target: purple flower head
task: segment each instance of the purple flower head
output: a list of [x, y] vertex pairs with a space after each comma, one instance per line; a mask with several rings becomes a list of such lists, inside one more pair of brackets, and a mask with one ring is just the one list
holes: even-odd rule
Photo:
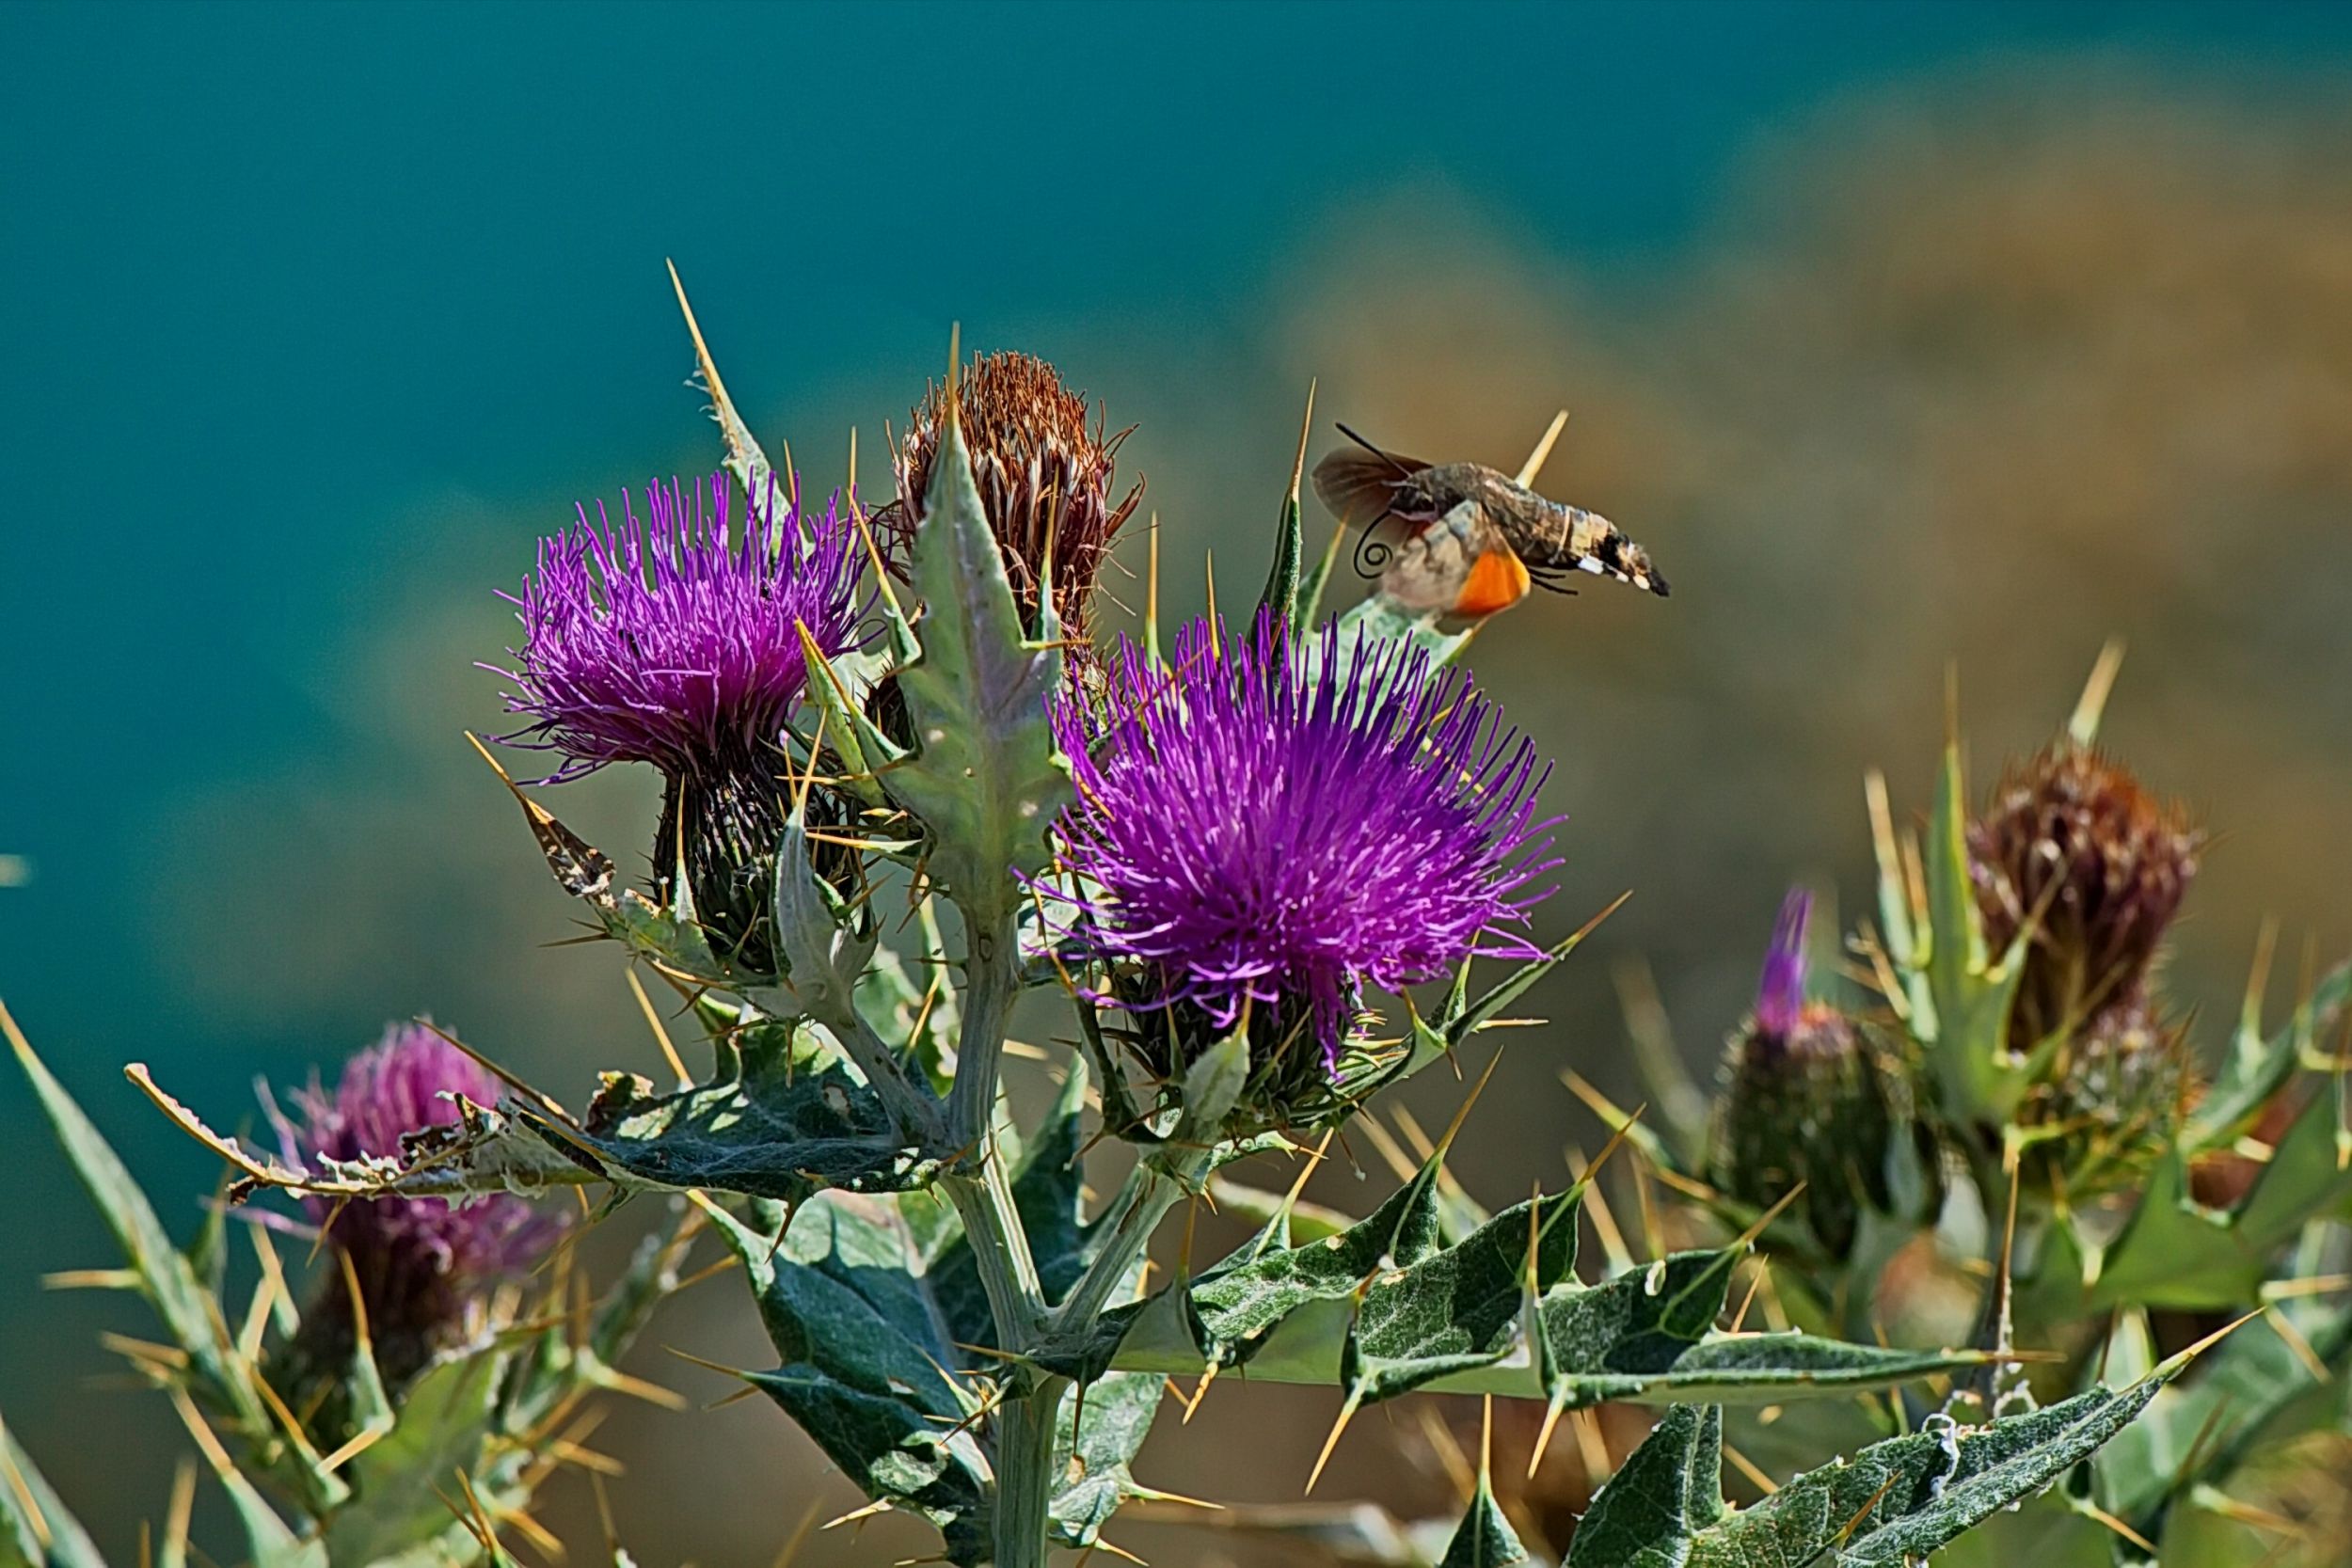
[[627, 499], [618, 522], [603, 507], [540, 543], [536, 566], [515, 603], [526, 635], [506, 675], [515, 685], [508, 707], [535, 721], [511, 741], [555, 750], [565, 759], [548, 782], [570, 780], [614, 761], [652, 762], [674, 778], [726, 768], [773, 739], [806, 689], [801, 626], [830, 657], [859, 641], [861, 551], [834, 501], [821, 519], [801, 517], [796, 504], [774, 495], [737, 518], [731, 481], [722, 472], [697, 483], [647, 486], [643, 519]]
[[1366, 637], [1343, 650], [1335, 626], [1300, 650], [1263, 612], [1246, 638], [1197, 620], [1178, 638], [1172, 673], [1123, 641], [1099, 708], [1067, 698], [1055, 718], [1078, 789], [1056, 832], [1060, 864], [1075, 876], [1077, 913], [1070, 935], [1113, 974], [1106, 999], [1136, 1014], [1179, 1014], [1140, 1033], [1180, 1033], [1188, 1020], [1221, 1035], [1250, 1006], [1254, 1018], [1312, 1036], [1319, 1079], [1336, 1070], [1343, 1041], [1359, 1020], [1364, 984], [1391, 989], [1440, 977], [1473, 954], [1522, 958], [1536, 953], [1525, 933], [1538, 879], [1559, 863], [1533, 801], [1547, 769], [1461, 673], [1438, 673], [1422, 650]]
[[1804, 1006], [1806, 964], [1805, 942], [1811, 906], [1811, 894], [1801, 888], [1788, 892], [1778, 916], [1759, 983], [1754, 1018], [1758, 1035], [1784, 1041], [1797, 1029]]
[[[437, 1197], [338, 1200], [306, 1197], [305, 1208], [349, 1260], [384, 1376], [396, 1383], [421, 1368], [436, 1351], [465, 1336], [491, 1286], [529, 1271], [564, 1229], [561, 1216], [542, 1213], [522, 1197], [501, 1195], [455, 1203]], [[394, 1023], [375, 1046], [351, 1058], [331, 1095], [314, 1084], [293, 1097], [301, 1122], [279, 1127], [288, 1156], [300, 1163], [397, 1157], [404, 1133], [458, 1122], [461, 1113], [452, 1095], [488, 1106], [498, 1099], [499, 1082], [471, 1058], [427, 1027]], [[327, 1302], [305, 1316], [305, 1334], [325, 1334], [346, 1349], [354, 1323], [340, 1266], [327, 1275]]]

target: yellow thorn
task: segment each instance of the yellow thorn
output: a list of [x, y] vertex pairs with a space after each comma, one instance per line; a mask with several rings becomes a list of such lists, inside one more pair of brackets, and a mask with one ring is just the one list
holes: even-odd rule
[[1482, 1396], [1482, 1421], [1479, 1478], [1482, 1488], [1490, 1485], [1491, 1476], [1492, 1419], [1493, 1395], [1488, 1394]]
[[2086, 1515], [2146, 1552], [2152, 1560], [2159, 1555], [2159, 1547], [2116, 1516], [2085, 1499], [2076, 1501], [2075, 1507]]
[[1413, 1406], [1424, 1438], [1455, 1491], [1458, 1506], [1467, 1507], [1475, 1495], [1478, 1480], [1454, 1433], [1430, 1401], [1416, 1401]]
[[1180, 1425], [1188, 1425], [1203, 1398], [1217, 1375], [1222, 1363], [1217, 1360], [1210, 1360], [1206, 1364], [1191, 1396], [1185, 1402], [1184, 1413]]
[[1754, 1259], [1756, 1267], [1752, 1275], [1750, 1286], [1736, 1313], [1728, 1332], [1734, 1334], [1740, 1332], [1746, 1317], [1770, 1270], [1770, 1259], [1759, 1257]]
[[846, 1524], [852, 1524], [888, 1512], [893, 1505], [886, 1499], [877, 1499], [826, 1522], [819, 1528], [829, 1531]]
[[1500, 1048], [1490, 1059], [1485, 1070], [1458, 1109], [1444, 1133], [1438, 1140], [1432, 1158], [1441, 1164], [1499, 1065], [1502, 1053]]
[[1531, 1451], [1525, 1476], [1529, 1481], [1534, 1478], [1547, 1454], [1557, 1424], [1566, 1410], [1567, 1389], [1564, 1384], [1549, 1402], [1544, 1418]]
[[1565, 408], [1556, 413], [1544, 434], [1516, 476], [1517, 483], [1523, 486], [1532, 486], [1550, 453], [1570, 415]]
[[135, 1270], [125, 1268], [99, 1268], [54, 1272], [41, 1276], [42, 1288], [49, 1290], [94, 1289], [136, 1289], [142, 1284], [142, 1277]]
[[184, 1560], [188, 1542], [197, 1478], [196, 1465], [192, 1460], [183, 1457], [176, 1465], [166, 1522], [165, 1554]]
[[1768, 1496], [1776, 1494], [1779, 1488], [1770, 1476], [1732, 1445], [1726, 1442], [1722, 1445], [1723, 1452], [1752, 1484]]
[[319, 1462], [320, 1470], [331, 1474], [374, 1444], [389, 1433], [390, 1427], [380, 1425], [364, 1427], [348, 1441]]
[[2075, 746], [2088, 746], [2093, 743], [2105, 706], [2119, 673], [2125, 650], [2124, 640], [2114, 636], [2104, 645], [2068, 723], [2068, 735]]
[[682, 1086], [692, 1082], [691, 1076], [666, 1033], [644, 988], [631, 966], [624, 972], [633, 994], [665, 1060]]
[[1328, 1434], [1315, 1462], [1304, 1490], [1306, 1494], [1311, 1494], [1341, 1437], [1357, 1410], [1359, 1395], [1351, 1393], [1344, 1402], [1338, 1418]]
[[2332, 1381], [2329, 1370], [2307, 1338], [2284, 1314], [2274, 1307], [2268, 1309], [2265, 1315], [2271, 1327], [2312, 1375], [2314, 1382], [2323, 1385]]
[[619, 1371], [607, 1369], [596, 1375], [596, 1380], [599, 1385], [611, 1390], [674, 1412], [682, 1412], [691, 1406], [687, 1398], [674, 1390]]
[[[1623, 1273], [1634, 1267], [1634, 1260], [1602, 1191], [1597, 1184], [1585, 1187], [1582, 1198], [1582, 1211], [1594, 1223], [1596, 1234], [1610, 1260], [1613, 1273]], [[1571, 1146], [1567, 1151], [1570, 1173], [1580, 1180], [1590, 1168], [1578, 1149]]]
[[0, 1443], [0, 1480], [4, 1480], [44, 1554], [54, 1543], [50, 1528], [26, 1481], [4, 1443]]
[[808, 1537], [813, 1531], [821, 1510], [819, 1500], [812, 1499], [771, 1568], [790, 1568]]

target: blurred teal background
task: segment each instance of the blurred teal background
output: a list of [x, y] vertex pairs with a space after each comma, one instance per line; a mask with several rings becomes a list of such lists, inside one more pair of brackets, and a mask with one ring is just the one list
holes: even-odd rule
[[[2352, 928], [2352, 8], [2320, 6], [963, 7], [48, 6], [0, 9], [0, 459], [11, 536], [0, 579], [0, 996], [182, 1225], [215, 1173], [119, 1076], [135, 1058], [217, 1123], [407, 1014], [427, 1011], [561, 1092], [650, 1052], [609, 956], [556, 949], [570, 919], [460, 730], [499, 727], [500, 601], [574, 499], [714, 463], [662, 259], [676, 259], [738, 403], [821, 483], [843, 476], [855, 427], [868, 495], [887, 492], [883, 434], [944, 364], [947, 338], [1041, 352], [1137, 432], [1121, 455], [1149, 477], [1177, 604], [1197, 605], [1200, 550], [1254, 584], [1304, 399], [1406, 450], [1514, 465], [1558, 405], [1576, 411], [1544, 486], [1622, 521], [1677, 583], [1670, 603], [1599, 591], [1529, 605], [1485, 632], [1472, 662], [1560, 763], [1549, 801], [1571, 815], [1557, 932], [1630, 885], [1637, 897], [1537, 1001], [1558, 1027], [1520, 1040], [1475, 1131], [1470, 1180], [1507, 1197], [1592, 1129], [1555, 1081], [1561, 1064], [1625, 1084], [1612, 968], [1646, 954], [1695, 1061], [1738, 1016], [1770, 912], [1791, 876], [1867, 893], [1858, 771], [1878, 760], [1920, 801], [1955, 657], [1980, 782], [2058, 721], [2104, 637], [2133, 641], [2109, 732], [2156, 784], [2195, 799], [2226, 834], [2193, 901], [2178, 988], [2225, 1010], [2265, 912], [2332, 957]], [[97, 1389], [96, 1326], [140, 1327], [130, 1304], [43, 1293], [38, 1275], [112, 1259], [15, 1077], [0, 1073], [10, 1201], [0, 1224], [0, 1407], [112, 1550], [160, 1507], [177, 1439], [154, 1396]], [[619, 1509], [642, 1561], [763, 1561], [820, 1470], [779, 1416], [743, 1404], [706, 1418], [631, 1415]], [[1147, 1458], [1146, 1477], [1185, 1492], [1294, 1497], [1305, 1460], [1234, 1465], [1237, 1445], [1314, 1446], [1327, 1410], [1245, 1389]], [[653, 1336], [717, 1360], [761, 1354], [742, 1304], [712, 1286]], [[566, 789], [564, 816], [609, 847], [644, 836], [650, 788], [618, 775]], [[764, 1499], [738, 1510], [672, 1506], [713, 1473]], [[817, 1561], [909, 1555], [922, 1534], [883, 1528]], [[1324, 1488], [1388, 1484], [1367, 1440]], [[658, 1355], [649, 1370], [707, 1399], [724, 1386]]]

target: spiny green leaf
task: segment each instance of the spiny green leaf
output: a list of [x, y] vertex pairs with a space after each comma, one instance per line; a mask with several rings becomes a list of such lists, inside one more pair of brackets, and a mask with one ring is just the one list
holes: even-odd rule
[[175, 1341], [188, 1354], [199, 1395], [235, 1417], [248, 1430], [263, 1430], [269, 1425], [242, 1358], [227, 1338], [221, 1317], [186, 1259], [176, 1249], [143, 1193], [103, 1135], [41, 1061], [4, 1008], [0, 1020], [63, 1150], [140, 1280], [141, 1289]]
[[1482, 1472], [1464, 1518], [1438, 1562], [1438, 1568], [1503, 1568], [1528, 1560], [1529, 1555], [1503, 1514], [1491, 1490], [1490, 1478]]
[[463, 1103], [459, 1121], [421, 1132], [399, 1157], [314, 1161], [301, 1172], [194, 1126], [193, 1130], [244, 1165], [255, 1185], [276, 1186], [331, 1196], [463, 1196], [611, 1183], [618, 1192], [702, 1189], [793, 1203], [826, 1186], [853, 1191], [895, 1191], [924, 1183], [931, 1166], [898, 1141], [877, 1100], [834, 1048], [807, 1030], [769, 1021], [747, 1027], [725, 1055], [727, 1069], [703, 1084], [659, 1096], [640, 1075], [609, 1072], [580, 1126], [517, 1094], [490, 1108]]
[[1366, 1291], [1343, 1350], [1341, 1376], [1351, 1402], [1372, 1402], [1406, 1392], [1451, 1372], [1486, 1366], [1512, 1349], [1531, 1291], [1538, 1297], [1569, 1275], [1575, 1260], [1578, 1203], [1573, 1196], [1558, 1196], [1524, 1202], [1496, 1216], [1458, 1244], [1374, 1280]]
[[2124, 1301], [2152, 1307], [2226, 1310], [2253, 1299], [2276, 1251], [2313, 1217], [2343, 1216], [2352, 1198], [2352, 1170], [2340, 1164], [2338, 1095], [2342, 1079], [2317, 1072], [2307, 1076], [2311, 1096], [2268, 1159], [2253, 1172], [2251, 1190], [2236, 1208], [2223, 1214], [2200, 1208], [2192, 1197], [2187, 1161], [2176, 1148], [2159, 1160], [2136, 1210], [2106, 1253], [2103, 1270], [2086, 1291], [2064, 1277], [2061, 1259], [2044, 1300], [2064, 1308], [2071, 1288], [2090, 1312]]
[[2298, 1005], [2294, 1019], [2265, 1041], [2259, 1036], [2259, 1020], [2249, 1015], [2220, 1074], [2188, 1117], [2178, 1143], [2189, 1155], [2225, 1147], [2243, 1134], [2273, 1096], [2285, 1087], [2305, 1057], [2324, 1039], [2352, 1000], [2352, 960], [2334, 966]]
[[1132, 1462], [1148, 1435], [1163, 1400], [1164, 1379], [1151, 1373], [1112, 1373], [1063, 1393], [1057, 1441], [1057, 1482], [1047, 1508], [1055, 1537], [1063, 1545], [1081, 1548], [1091, 1546], [1120, 1504], [1139, 1492], [1131, 1473]]
[[2014, 1109], [2030, 1077], [2024, 1065], [2010, 1055], [2006, 1031], [2012, 1002], [2022, 978], [2024, 937], [1996, 963], [1988, 952], [1970, 876], [1966, 842], [1966, 791], [1958, 740], [1947, 741], [1925, 851], [1928, 923], [1914, 938], [1926, 967], [1926, 990], [1932, 1002], [1931, 1016], [1915, 1008], [1914, 1026], [1942, 1085], [1947, 1113], [1959, 1119], [2001, 1121]]
[[955, 1347], [952, 1316], [931, 1293], [912, 1237], [894, 1204], [882, 1198], [831, 1196], [803, 1207], [780, 1247], [721, 1212], [713, 1220], [744, 1264], [766, 1328], [784, 1364], [773, 1370], [749, 1374], [867, 1496], [918, 1513], [942, 1529], [953, 1560], [969, 1563], [985, 1555], [988, 1464], [969, 1423], [978, 1408], [977, 1392], [953, 1373], [970, 1355]]
[[1303, 556], [1301, 508], [1301, 483], [1308, 437], [1312, 420], [1314, 389], [1311, 384], [1295, 462], [1278, 526], [1274, 559], [1259, 603], [1262, 610], [1270, 611], [1296, 638], [1305, 631], [1309, 607], [1301, 600], [1300, 584]]
[[0, 1420], [0, 1568], [106, 1568], [94, 1544], [5, 1425]]
[[[725, 450], [725, 466], [750, 499], [772, 496], [778, 487], [775, 469], [732, 403], [690, 304], [674, 262], [669, 268], [675, 293], [693, 344], [702, 388], [711, 399], [711, 416], [720, 428]], [[786, 475], [787, 483], [797, 483], [795, 476]]]
[[[1573, 1278], [1572, 1210], [1565, 1197], [1520, 1205], [1451, 1248], [1442, 1243], [1433, 1164], [1363, 1222], [1295, 1246], [1280, 1214], [1250, 1243], [1199, 1277], [1168, 1288], [1112, 1319], [1124, 1333], [1113, 1367], [1171, 1373], [1244, 1363], [1254, 1380], [1342, 1386], [1352, 1402], [1372, 1402], [1415, 1387], [1509, 1394], [1579, 1407], [1605, 1401], [1785, 1400], [1880, 1387], [1980, 1365], [1977, 1352], [1903, 1352], [1792, 1334], [1721, 1334], [1714, 1329], [1739, 1252], [1689, 1252], [1589, 1287]], [[1530, 1234], [1539, 1234], [1530, 1281]]]
[[1063, 657], [1058, 645], [1034, 645], [1024, 639], [1018, 606], [978, 495], [960, 423], [950, 417], [942, 432], [940, 451], [912, 550], [912, 582], [925, 608], [916, 628], [922, 654], [898, 673], [916, 738], [916, 751], [885, 777], [889, 794], [924, 823], [931, 836], [929, 870], [963, 909], [975, 931], [992, 931], [1011, 918], [1021, 899], [1014, 872], [1038, 872], [1047, 862], [1045, 829], [1073, 795], [1066, 759], [1058, 754], [1046, 708], [1062, 683]]
[[818, 877], [812, 863], [803, 802], [790, 811], [776, 847], [771, 882], [771, 917], [784, 980], [805, 1014], [820, 1018], [836, 1018], [853, 1003], [857, 980], [871, 959], [878, 940], [867, 916], [844, 910], [839, 895]]
[[499, 1356], [483, 1354], [443, 1361], [428, 1370], [405, 1391], [397, 1417], [387, 1434], [352, 1459], [345, 1473], [352, 1485], [353, 1499], [326, 1520], [321, 1536], [329, 1562], [375, 1563], [417, 1544], [445, 1536], [453, 1527], [444, 1497], [453, 1490], [452, 1475], [461, 1470], [473, 1477], [495, 1417], [502, 1362]]
[[1568, 1568], [1787, 1568], [1828, 1559], [1845, 1568], [1895, 1568], [1920, 1560], [1976, 1524], [2047, 1487], [2123, 1429], [2178, 1368], [2171, 1364], [2121, 1393], [2100, 1388], [2044, 1409], [1972, 1428], [1934, 1417], [1921, 1432], [1874, 1444], [1853, 1456], [1801, 1476], [1754, 1507], [1733, 1513], [1722, 1499], [1720, 1412], [1677, 1407], [1597, 1497], [1577, 1533]]
[[2288, 1331], [2300, 1336], [2321, 1366], [2338, 1373], [2352, 1358], [2352, 1300], [2308, 1297], [2282, 1302], [2270, 1308], [2287, 1321], [2286, 1332], [2267, 1323], [2250, 1323], [2212, 1352], [2194, 1377], [2165, 1388], [2143, 1416], [2099, 1455], [2095, 1469], [2100, 1505], [2151, 1539], [2161, 1538], [2167, 1511], [2200, 1483], [2220, 1482], [2261, 1444], [2276, 1439], [2284, 1414], [2326, 1386], [2285, 1337]]
[[1578, 1527], [1569, 1560], [1574, 1568], [1677, 1568], [1690, 1560], [1690, 1543], [1722, 1521], [1727, 1512], [1721, 1494], [1721, 1409], [1715, 1406], [1677, 1405], [1666, 1413], [1651, 1434], [1597, 1494]]

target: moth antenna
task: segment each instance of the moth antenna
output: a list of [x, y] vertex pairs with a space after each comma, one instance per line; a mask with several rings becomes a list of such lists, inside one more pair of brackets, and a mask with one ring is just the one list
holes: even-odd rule
[[1336, 423], [1336, 428], [1349, 439], [1391, 466], [1400, 476], [1408, 475], [1414, 471], [1393, 454], [1378, 447], [1344, 423]]

